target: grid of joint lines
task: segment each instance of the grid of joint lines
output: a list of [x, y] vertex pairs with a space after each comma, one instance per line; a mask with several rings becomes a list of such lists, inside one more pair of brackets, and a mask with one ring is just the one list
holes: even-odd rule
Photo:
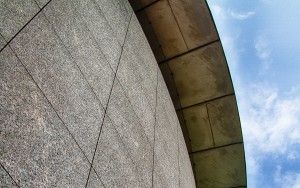
[[188, 156], [177, 117], [166, 87], [153, 55], [139, 24], [128, 2], [123, 0], [113, 1], [88, 0], [83, 2], [79, 0], [51, 0], [47, 2], [40, 0], [18, 1], [4, 1], [0, 13], [4, 20], [0, 26], [1, 100], [1, 153], [0, 157], [1, 167], [1, 184], [5, 186], [28, 187], [177, 187], [186, 187], [179, 181], [187, 176], [185, 172], [191, 170]]

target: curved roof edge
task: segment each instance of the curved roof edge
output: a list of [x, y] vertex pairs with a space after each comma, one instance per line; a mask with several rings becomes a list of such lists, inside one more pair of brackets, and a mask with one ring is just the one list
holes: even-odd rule
[[138, 18], [157, 60], [166, 82], [176, 110], [185, 138], [194, 172], [197, 187], [247, 187], [246, 172], [246, 167], [242, 134], [237, 105], [234, 91], [224, 52], [211, 13], [205, 0], [129, 0]]

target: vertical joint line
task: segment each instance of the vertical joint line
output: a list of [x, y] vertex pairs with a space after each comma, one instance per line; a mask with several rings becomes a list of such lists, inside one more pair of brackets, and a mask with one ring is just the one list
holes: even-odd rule
[[155, 140], [156, 134], [154, 133], [156, 133], [157, 115], [157, 107], [158, 91], [158, 79], [159, 71], [159, 67], [157, 67], [157, 75], [156, 75], [157, 77], [156, 82], [157, 80], [156, 85], [156, 90], [155, 107], [154, 119], [155, 118], [153, 129], [153, 147], [152, 152], [153, 150], [152, 161], [152, 182], [151, 180], [152, 184], [152, 188], [154, 187], [154, 171], [155, 159], [154, 161], [155, 157]]
[[213, 131], [212, 130], [211, 121], [208, 108], [208, 104], [204, 105], [206, 106], [206, 110], [208, 118], [210, 129], [211, 134], [213, 142], [213, 146], [215, 147], [215, 143]]
[[184, 42], [187, 49], [188, 49], [188, 47], [185, 39], [181, 28], [180, 27], [179, 23], [175, 15], [172, 7], [169, 1], [170, 0], [167, 0], [169, 6], [173, 15], [175, 21], [177, 25], [179, 30]]

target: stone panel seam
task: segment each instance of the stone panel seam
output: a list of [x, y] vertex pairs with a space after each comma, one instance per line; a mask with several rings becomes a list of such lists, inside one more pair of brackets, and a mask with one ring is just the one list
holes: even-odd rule
[[0, 163], [1, 166], [6, 173], [11, 179], [15, 184], [17, 187], [21, 187], [19, 185], [10, 174], [6, 168], [1, 164], [3, 163]]
[[[80, 73], [83, 79], [86, 83], [90, 89], [90, 90], [93, 94], [95, 99], [97, 100], [100, 105], [101, 109], [105, 110], [105, 108], [101, 102], [93, 88], [90, 84], [82, 71], [76, 62], [74, 57], [73, 57], [68, 49], [61, 38], [60, 37], [51, 23], [47, 17], [47, 16], [44, 12], [40, 13], [43, 14], [48, 23], [52, 29], [55, 35], [59, 40], [62, 45], [66, 51], [68, 55], [72, 60], [73, 64], [76, 66]], [[99, 178], [102, 184], [104, 185], [99, 175], [98, 175], [96, 171], [95, 172]], [[102, 128], [102, 124], [101, 122], [100, 131], [101, 133]], [[93, 161], [89, 162], [92, 163], [92, 162]], [[36, 0], [35, 2], [37, 3]], [[74, 139], [75, 141], [75, 136]]]
[[[50, 22], [44, 12], [43, 13], [48, 22], [51, 26], [54, 31], [56, 36], [57, 36], [69, 55], [73, 60], [73, 62], [76, 66], [80, 72], [87, 84], [91, 90], [96, 99], [104, 111], [104, 115], [102, 116], [105, 116], [108, 106], [107, 106], [109, 102], [107, 101], [106, 107], [105, 105], [104, 107], [93, 88], [90, 84], [86, 78], [84, 74], [76, 62], [74, 57], [72, 56], [70, 52], [61, 39], [57, 33], [55, 29]], [[96, 42], [96, 43], [99, 49], [102, 53], [104, 56], [104, 57], [110, 68], [115, 74], [116, 76], [116, 73], [112, 68], [101, 48], [95, 38], [92, 39]], [[101, 182], [104, 187], [104, 184], [96, 170], [95, 170], [92, 165], [91, 169], [92, 168]], [[110, 120], [113, 125], [114, 128], [117, 132], [120, 139], [120, 134], [115, 128], [114, 122], [107, 116]], [[101, 135], [101, 132], [105, 117], [103, 117], [103, 118], [100, 129], [100, 133]], [[128, 98], [125, 93], [124, 93], [128, 100], [130, 104], [131, 104], [130, 100]], [[111, 87], [111, 91], [112, 90], [114, 82], [114, 79]], [[124, 142], [122, 141], [123, 146], [126, 148]], [[133, 159], [130, 156], [131, 161], [134, 163]], [[119, 61], [120, 64], [120, 59], [122, 54], [120, 54]], [[121, 85], [122, 89], [123, 87], [120, 82], [118, 83]], [[131, 18], [128, 23], [128, 26], [130, 23]], [[108, 21], [106, 19], [107, 24], [109, 25]], [[125, 38], [124, 39], [124, 44], [125, 42]], [[109, 99], [111, 94], [110, 92]], [[128, 34], [126, 32], [126, 34], [125, 36]], [[89, 33], [91, 34], [90, 30]], [[140, 121], [139, 124], [141, 125]], [[118, 44], [120, 44], [119, 41]], [[76, 11], [78, 14], [77, 10]], [[121, 47], [123, 48], [122, 45]], [[124, 88], [123, 90], [125, 91]], [[136, 114], [135, 115], [138, 117]], [[93, 164], [93, 159], [92, 162]], [[100, 137], [100, 135], [98, 136]], [[100, 10], [101, 12], [101, 9]], [[117, 80], [117, 77], [116, 78]]]
[[158, 89], [158, 85], [159, 67], [157, 67], [157, 71], [156, 71], [157, 73], [156, 78], [157, 76], [156, 82], [157, 80], [156, 85], [156, 92], [155, 107], [155, 120], [153, 128], [153, 150], [152, 155], [153, 153], [152, 160], [153, 158], [152, 163], [152, 188], [154, 187], [154, 173], [155, 157], [155, 141], [156, 133], [155, 135], [156, 131], [157, 117], [157, 105]]
[[14, 38], [27, 26], [39, 13], [53, 0], [50, 0], [41, 8], [40, 9], [26, 24], [11, 38], [2, 48], [0, 51], [1, 54], [2, 51], [2, 49], [3, 51], [5, 47], [9, 45]]
[[[125, 91], [126, 91], [124, 87], [121, 83], [118, 78], [116, 78], [118, 81], [122, 89], [123, 93], [124, 94], [126, 99], [127, 99], [129, 103], [132, 108], [133, 112], [137, 119], [139, 125], [142, 127], [142, 124], [140, 119], [136, 112], [135, 108], [133, 106], [131, 101], [127, 95]], [[142, 129], [144, 134], [146, 135], [145, 130], [143, 129]], [[147, 136], [146, 137], [146, 139], [149, 140]], [[155, 118], [155, 114], [153, 117]]]
[[167, 0], [167, 2], [173, 15], [175, 21], [179, 30], [184, 42], [187, 49], [189, 49], [189, 48], [186, 41], [181, 28], [177, 19], [175, 15], [172, 7], [169, 1], [170, 0]]
[[[107, 106], [105, 107], [104, 107], [97, 95], [93, 88], [88, 81], [84, 75], [82, 71], [78, 65], [75, 61], [75, 59], [71, 54], [70, 52], [65, 45], [59, 36], [50, 22], [47, 18], [47, 17], [43, 11], [43, 13], [48, 22], [51, 26], [54, 31], [56, 36], [57, 36], [64, 47], [68, 53], [71, 58], [73, 59], [73, 63], [75, 64], [78, 69], [89, 87], [94, 95], [96, 100], [97, 100], [103, 110], [105, 111], [104, 114], [106, 114], [105, 108], [106, 110]], [[115, 72], [112, 68], [106, 57], [96, 39], [94, 38], [93, 39], [96, 43], [99, 49], [102, 53], [103, 54], [105, 59], [109, 66], [112, 71]], [[91, 168], [93, 169], [103, 186], [105, 187], [103, 182], [101, 179], [101, 178], [97, 172], [94, 168], [93, 165]], [[100, 131], [101, 132], [103, 124], [104, 118], [104, 116], [101, 124]], [[114, 122], [109, 118], [112, 124], [114, 125]], [[120, 136], [119, 132], [115, 129], [118, 133], [119, 138]], [[134, 163], [132, 158], [130, 157], [132, 162]], [[112, 83], [112, 85], [111, 90], [112, 88], [114, 83]], [[106, 19], [107, 24], [109, 25], [109, 24]], [[122, 144], [125, 146], [123, 142], [122, 140]], [[91, 34], [90, 30], [89, 33]], [[95, 37], [93, 35], [91, 36]], [[113, 126], [114, 128], [116, 127], [114, 126]], [[77, 10], [76, 11], [78, 14]], [[129, 20], [129, 22], [128, 25], [130, 22]], [[124, 40], [125, 42], [125, 37]], [[121, 53], [120, 56], [121, 58]], [[107, 104], [108, 106], [108, 101]], [[119, 42], [118, 43], [119, 45]], [[116, 76], [116, 73], [115, 74]]]
[[[135, 169], [135, 171], [138, 175], [138, 171], [137, 166], [132, 157], [130, 152], [128, 151], [130, 150], [124, 142], [121, 136], [121, 135], [116, 128], [113, 122], [109, 116], [106, 117], [109, 119], [113, 126], [111, 127], [117, 132], [117, 136], [121, 143], [125, 149], [126, 153], [128, 156], [128, 157], [133, 164]], [[141, 183], [140, 180], [139, 183]]]
[[243, 145], [243, 142], [234, 142], [236, 143], [232, 143], [224, 145], [214, 147], [201, 150], [188, 153], [190, 154], [194, 155], [192, 154], [200, 153], [208, 151], [217, 149], [226, 147], [234, 145], [241, 145], [239, 144]]
[[112, 92], [117, 73], [120, 63], [124, 47], [125, 42], [127, 37], [127, 32], [128, 34], [129, 27], [133, 13], [131, 13], [127, 28], [123, 43], [123, 45], [121, 47], [121, 51], [117, 66], [112, 85], [112, 87], [111, 87], [108, 99], [105, 109], [102, 121], [102, 123], [99, 134], [98, 136], [96, 145], [92, 160], [91, 166], [89, 172], [85, 187], [87, 187], [91, 171], [92, 167], [93, 167], [93, 163], [95, 155], [100, 138], [101, 132], [103, 127], [105, 116], [106, 118], [107, 111], [109, 104], [110, 99]]
[[52, 29], [58, 39], [59, 39], [60, 43], [61, 43], [68, 54], [68, 55], [72, 60], [73, 64], [76, 66], [80, 73], [82, 77], [85, 81], [88, 86], [93, 94], [95, 98], [99, 103], [102, 108], [103, 109], [104, 109], [103, 104], [102, 104], [97, 96], [96, 92], [93, 89], [93, 88], [87, 80], [87, 79], [82, 71], [76, 62], [75, 58], [73, 57], [68, 49], [62, 40], [57, 33], [53, 26], [48, 19], [45, 13], [43, 12], [44, 17], [45, 17]]
[[[95, 38], [95, 37], [88, 28], [89, 27], [85, 27], [88, 31], [91, 36], [92, 40], [94, 40], [94, 41], [104, 57], [110, 68], [113, 72], [115, 72], [108, 60], [106, 56], [103, 52], [101, 47]], [[102, 16], [104, 17], [105, 21], [109, 27], [113, 34], [115, 38], [116, 36], [116, 35], [114, 31], [108, 21], [105, 15]], [[95, 4], [98, 9], [98, 11], [103, 12], [101, 8], [98, 4], [98, 3], [94, 2], [96, 1], [94, 0], [91, 1]], [[126, 93], [127, 92], [124, 92], [124, 94], [127, 99], [132, 107], [133, 107], [133, 106], [129, 98]], [[123, 91], [125, 91], [123, 84], [122, 86], [122, 83], [118, 80], [120, 79], [116, 78], [119, 82], [120, 86], [121, 86]], [[118, 40], [117, 39], [117, 43], [121, 46], [122, 46]], [[137, 118], [138, 116], [137, 115], [135, 110], [133, 110], [136, 116]], [[79, 12], [77, 10], [76, 7], [74, 7], [77, 13]], [[139, 123], [141, 126], [140, 119], [138, 118], [139, 122]], [[85, 23], [86, 25], [86, 21], [82, 21]], [[105, 109], [104, 106], [103, 109]], [[112, 121], [111, 121], [112, 123], [114, 122]], [[103, 106], [102, 103], [101, 105]]]
[[198, 46], [194, 48], [188, 50], [188, 51], [181, 53], [169, 58], [164, 60], [158, 63], [160, 64], [165, 63], [177, 58], [185, 55], [190, 53], [191, 52], [195, 51], [204, 47], [208, 46], [212, 44], [220, 41], [219, 37], [218, 39], [213, 40], [204, 44]]
[[136, 10], [135, 11], [136, 13], [142, 11], [156, 3], [160, 1], [161, 0], [157, 0], [155, 1], [154, 1], [147, 5], [143, 7]]
[[9, 44], [8, 46], [16, 57], [21, 64], [24, 68], [27, 73], [37, 87], [38, 89], [49, 104], [51, 108], [52, 108], [56, 115], [62, 123], [63, 125], [66, 129], [70, 135], [71, 137], [75, 142], [78, 147], [81, 151], [88, 162], [90, 163], [90, 160], [89, 162], [88, 158], [83, 150], [80, 146], [79, 144], [72, 133], [71, 133], [66, 124], [59, 115], [57, 111], [56, 110], [53, 105], [47, 97], [46, 95], [37, 83], [24, 64], [20, 59], [16, 53], [11, 47]]
[[[104, 13], [103, 16], [105, 20], [105, 21], [108, 25], [113, 34], [116, 39], [117, 39], [117, 37], [115, 31], [114, 31], [109, 23], [109, 22], [106, 17]], [[103, 12], [100, 6], [97, 2], [94, 1], [96, 0], [92, 0], [92, 1], [96, 6], [99, 11], [103, 13]], [[122, 43], [121, 45], [118, 39], [117, 41], [120, 46], [122, 46]]]
[[208, 108], [208, 104], [206, 102], [205, 106], [208, 118], [210, 130], [212, 138], [214, 148], [216, 146], [213, 132], [212, 127], [210, 116]]
[[[108, 64], [110, 68], [113, 72], [115, 72], [112, 67], [112, 66], [109, 62], [107, 56], [104, 54], [102, 49], [95, 37], [93, 33], [90, 30], [87, 25], [86, 21], [83, 18], [82, 20], [82, 22], [84, 22], [85, 27], [84, 27], [88, 32], [90, 34], [90, 38], [95, 42], [97, 47], [101, 52], [101, 53]], [[114, 32], [106, 18], [104, 14], [103, 17], [105, 20], [105, 21], [109, 27], [115, 38], [117, 38]], [[82, 18], [82, 16], [80, 14], [76, 7], [74, 7], [75, 11], [76, 11], [75, 14], [77, 14], [78, 17]], [[91, 1], [97, 6], [95, 7], [99, 7], [99, 5], [95, 2], [94, 1], [94, 0]], [[99, 8], [97, 9], [101, 12], [103, 11]], [[117, 39], [117, 43], [121, 46], [121, 45]], [[99, 14], [100, 16], [102, 15], [100, 14]]]
[[231, 93], [223, 95], [217, 97], [206, 100], [198, 103], [194, 104], [184, 107], [180, 108], [182, 109], [177, 109], [177, 111], [182, 110], [183, 110], [196, 106], [202, 105], [207, 103], [210, 102], [223, 98], [231, 96], [233, 96], [236, 94], [234, 93]]
[[[111, 65], [108, 60], [106, 56], [103, 52], [102, 49], [99, 44], [95, 38], [95, 37], [90, 31], [88, 28], [89, 27], [85, 27], [91, 35], [92, 40], [94, 40], [94, 41], [104, 57], [109, 66], [113, 73], [114, 72], [115, 72], [111, 66]], [[93, 93], [102, 107], [103, 110], [105, 110], [105, 108], [102, 103], [101, 103], [99, 98], [97, 97], [96, 93], [85, 77], [83, 73], [77, 64], [78, 63], [75, 63], [86, 81], [93, 92]], [[105, 21], [110, 28], [114, 35], [114, 37], [116, 37], [114, 32], [109, 23], [107, 19], [104, 14], [103, 18], [104, 16]], [[103, 12], [101, 8], [99, 7], [98, 3], [94, 2], [94, 0], [92, 0], [97, 7], [100, 12]], [[133, 106], [131, 102], [125, 92], [124, 93], [124, 94], [129, 102], [131, 106]], [[123, 86], [119, 80], [119, 82], [124, 92], [125, 90]], [[69, 52], [69, 55], [73, 58], [71, 59], [75, 59], [76, 58], [72, 57], [71, 53]], [[135, 110], [134, 111], [134, 112], [137, 118], [138, 117]], [[76, 7], [73, 8], [75, 9], [77, 14], [78, 14]], [[57, 37], [60, 38], [56, 32], [55, 32]], [[119, 42], [117, 39], [118, 44], [121, 46], [122, 46]], [[139, 122], [139, 123], [141, 126], [140, 119], [138, 118]], [[62, 44], [63, 44], [62, 40], [60, 40]], [[64, 45], [64, 46], [66, 49], [68, 48]], [[83, 22], [86, 24], [86, 23], [84, 20]], [[47, 16], [44, 13], [45, 17]], [[112, 120], [111, 122], [114, 124]], [[54, 27], [53, 30], [55, 30]], [[119, 79], [117, 78], [116, 78], [117, 80]], [[79, 16], [81, 15], [77, 15]], [[68, 51], [70, 50], [66, 50]]]

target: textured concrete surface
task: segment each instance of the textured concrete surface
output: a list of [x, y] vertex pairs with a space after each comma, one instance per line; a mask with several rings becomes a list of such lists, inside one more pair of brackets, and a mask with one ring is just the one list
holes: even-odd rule
[[179, 0], [169, 0], [170, 6], [173, 11], [176, 20], [181, 31], [181, 33], [188, 48], [188, 49], [192, 49], [199, 46], [207, 43], [217, 39], [218, 37], [213, 21], [208, 9], [204, 0], [192, 0], [194, 1], [186, 0], [185, 1]]
[[[170, 8], [168, 0], [161, 0], [146, 9], [145, 10], [146, 13], [151, 24], [154, 29], [154, 33], [155, 32], [164, 53], [167, 58], [175, 56], [177, 54], [187, 51], [187, 47], [181, 34], [180, 29], [176, 23], [176, 21], [171, 8]], [[169, 31], [167, 32], [164, 31]]]
[[222, 46], [218, 43], [214, 43], [210, 45], [196, 50], [172, 60], [170, 60], [169, 64], [172, 72], [173, 72], [175, 81], [182, 106], [183, 107], [191, 106], [191, 105], [206, 101], [207, 100], [221, 96], [233, 93], [233, 88], [231, 82], [230, 76], [227, 71], [226, 61], [222, 51]]
[[35, 19], [30, 22], [11, 43], [12, 48], [20, 59], [34, 80], [49, 100], [58, 114], [68, 127], [68, 128], [90, 160], [92, 159], [93, 151], [95, 147], [104, 111], [94, 93], [74, 60], [64, 46], [53, 30], [43, 14], [39, 14]]
[[[247, 184], [246, 179], [245, 162], [242, 135], [236, 101], [231, 79], [226, 60], [218, 34], [207, 4], [205, 0], [131, 0], [130, 3], [132, 4], [153, 51], [158, 62], [174, 104], [184, 138], [189, 154], [193, 169], [197, 187], [245, 187]], [[179, 175], [180, 185], [190, 187], [194, 185], [191, 185], [188, 177], [183, 178]], [[228, 146], [239, 145], [239, 149]], [[179, 158], [186, 158], [181, 153]], [[186, 165], [182, 167], [179, 165], [180, 169], [185, 169]], [[233, 175], [236, 171], [238, 175]], [[221, 164], [223, 161], [226, 165]], [[231, 159], [235, 159], [234, 163]]]
[[19, 60], [9, 48], [5, 48], [0, 54], [1, 70], [4, 74], [1, 74], [1, 143], [1, 151], [0, 155], [1, 163], [15, 180], [20, 187], [61, 187], [84, 186], [89, 168], [89, 163], [81, 150], [73, 138], [66, 126], [57, 115], [52, 107], [41, 91], [34, 82], [24, 67]]
[[0, 172], [0, 183], [1, 187], [7, 187], [16, 188], [17, 186], [17, 185], [7, 172], [1, 165]]
[[214, 142], [210, 124], [210, 122], [207, 111], [206, 105], [202, 105], [200, 106], [195, 106], [182, 110], [186, 121], [186, 125], [188, 130], [189, 138], [191, 139], [191, 143], [192, 151], [198, 151], [200, 150], [209, 148], [214, 147]]
[[215, 146], [220, 146], [233, 143], [242, 142], [242, 136], [241, 132], [240, 121], [238, 117], [238, 110], [236, 104], [236, 100], [234, 96], [228, 96], [223, 98], [212, 101], [207, 103], [208, 117], [209, 117], [213, 134]]
[[197, 174], [201, 174], [201, 176], [196, 176], [196, 181], [198, 185], [202, 185], [204, 187], [243, 187], [246, 183], [246, 177], [244, 176], [245, 170], [245, 166], [240, 166], [240, 161], [244, 160], [244, 150], [242, 144], [234, 144], [236, 145], [231, 145], [219, 148], [220, 149], [213, 149], [203, 152], [196, 153], [193, 157], [195, 164], [195, 170]]
[[22, 1], [16, 0], [1, 0], [0, 3], [0, 18], [1, 22], [0, 27], [0, 32], [1, 34], [5, 39], [7, 41], [11, 40], [14, 35], [39, 11], [39, 9], [37, 5], [34, 1], [35, 0], [26, 0]]
[[2, 36], [1, 34], [0, 37], [0, 49], [2, 49], [6, 44], [7, 43]]
[[36, 0], [16, 1], [2, 0], [0, 11], [1, 20], [0, 27], [0, 67], [1, 71], [0, 78], [0, 187], [153, 187], [194, 187], [195, 183], [191, 166], [178, 119], [168, 91], [151, 49], [139, 23], [128, 1], [120, 0], [89, 0], [85, 1], [75, 0], [66, 1], [60, 0]]

